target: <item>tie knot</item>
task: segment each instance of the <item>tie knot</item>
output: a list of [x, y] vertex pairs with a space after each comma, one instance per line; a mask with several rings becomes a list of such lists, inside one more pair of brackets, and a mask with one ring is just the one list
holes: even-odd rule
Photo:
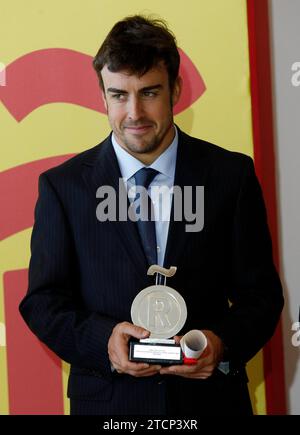
[[144, 167], [138, 171], [134, 174], [134, 178], [136, 183], [136, 185], [144, 187], [147, 190], [149, 186], [155, 177], [159, 172], [156, 170], [152, 168], [148, 168]]

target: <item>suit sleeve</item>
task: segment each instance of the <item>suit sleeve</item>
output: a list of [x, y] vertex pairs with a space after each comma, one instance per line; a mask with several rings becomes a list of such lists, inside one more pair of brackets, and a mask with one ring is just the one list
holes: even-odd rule
[[31, 241], [31, 257], [29, 269], [29, 285], [27, 294], [20, 305], [20, 313], [34, 334], [62, 359], [78, 367], [94, 370], [103, 376], [110, 377], [111, 373], [110, 363], [107, 350], [107, 344], [113, 328], [117, 322], [111, 318], [107, 318], [95, 312], [84, 309], [80, 299], [75, 249], [68, 222], [61, 203], [46, 174], [41, 174], [39, 181], [39, 196], [35, 210], [35, 223], [33, 229]]
[[272, 245], [268, 227], [265, 207], [261, 189], [255, 174], [254, 166], [252, 160], [247, 158], [242, 177], [235, 213], [232, 236], [232, 281], [229, 299], [231, 304], [228, 316], [219, 324], [215, 331], [223, 340], [229, 350], [230, 359], [245, 363], [249, 360], [263, 347], [273, 334], [277, 325], [283, 305], [282, 288], [279, 277], [274, 265], [272, 254]]

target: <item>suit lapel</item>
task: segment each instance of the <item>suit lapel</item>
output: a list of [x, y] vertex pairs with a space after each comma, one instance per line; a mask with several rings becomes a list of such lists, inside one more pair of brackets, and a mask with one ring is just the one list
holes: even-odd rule
[[[174, 186], [179, 186], [183, 190], [185, 186], [205, 186], [207, 182], [210, 164], [205, 153], [198, 147], [201, 147], [201, 143], [198, 139], [197, 143], [190, 143], [193, 139], [182, 132], [178, 128], [179, 138], [175, 173]], [[184, 217], [184, 209], [182, 215], [182, 221], [174, 221], [174, 200], [172, 203], [170, 223], [164, 263], [164, 267], [177, 266], [180, 260], [185, 251], [184, 247], [195, 235], [195, 233], [189, 232], [186, 231], [186, 225], [191, 223]]]
[[[119, 179], [122, 177], [120, 171], [116, 156], [109, 136], [105, 141], [94, 149], [95, 151], [84, 163], [83, 177], [95, 201], [95, 206], [100, 202], [96, 197], [96, 191], [101, 186], [112, 186], [116, 192], [117, 210], [118, 212], [119, 196]], [[124, 221], [120, 221], [108, 221], [104, 224], [111, 224], [121, 241], [136, 269], [145, 280], [148, 266], [135, 223], [128, 219]], [[123, 190], [123, 194], [127, 201], [127, 211], [129, 203], [126, 190], [122, 182], [120, 185]]]

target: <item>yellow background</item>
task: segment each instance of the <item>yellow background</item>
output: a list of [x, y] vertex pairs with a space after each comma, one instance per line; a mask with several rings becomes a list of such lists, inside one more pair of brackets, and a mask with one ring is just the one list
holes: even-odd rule
[[[101, 0], [56, 0], [48, 1], [32, 0], [20, 1], [15, 0], [7, 1], [1, 0], [0, 5], [0, 62], [7, 65], [19, 57], [34, 50], [49, 48], [68, 48], [91, 55], [95, 55], [102, 41], [114, 23], [125, 16], [138, 13], [155, 14], [166, 20], [176, 36], [178, 43], [196, 66], [203, 78], [207, 88], [203, 96], [190, 107], [175, 118], [176, 123], [189, 134], [208, 140], [226, 148], [243, 152], [253, 156], [251, 117], [251, 105], [249, 85], [249, 57], [248, 53], [246, 0], [190, 0], [186, 2], [177, 0], [138, 0], [115, 1]], [[0, 170], [12, 168], [23, 163], [61, 154], [76, 153], [93, 146], [108, 134], [109, 126], [105, 116], [79, 106], [61, 103], [54, 103], [39, 107], [18, 124], [0, 102], [0, 135], [1, 151]], [[25, 230], [8, 238], [0, 243], [0, 325], [5, 322], [3, 310], [3, 273], [7, 270], [27, 268], [29, 259], [29, 244], [31, 230]], [[248, 366], [252, 401], [257, 413], [265, 414], [265, 394], [262, 365], [261, 352]], [[0, 414], [8, 413], [8, 394], [6, 372], [6, 349], [0, 339]], [[65, 363], [63, 375], [65, 389], [68, 369]], [[65, 413], [69, 412], [69, 404], [65, 398]]]

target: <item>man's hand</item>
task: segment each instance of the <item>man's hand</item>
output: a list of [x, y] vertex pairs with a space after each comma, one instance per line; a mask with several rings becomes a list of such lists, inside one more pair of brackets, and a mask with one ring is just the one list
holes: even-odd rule
[[143, 328], [132, 324], [128, 322], [122, 322], [115, 326], [108, 342], [108, 352], [111, 363], [118, 373], [126, 373], [136, 377], [140, 377], [151, 376], [158, 373], [161, 368], [161, 365], [151, 365], [144, 363], [137, 363], [129, 361], [128, 356], [129, 349], [128, 344], [130, 337], [134, 337], [140, 339], [149, 337], [150, 332]]
[[[224, 347], [222, 340], [211, 331], [207, 330], [202, 330], [206, 337], [208, 343], [207, 348], [198, 360], [195, 365], [176, 365], [165, 367], [160, 370], [160, 374], [171, 374], [189, 378], [202, 379], [206, 379], [211, 376], [214, 370], [217, 366], [221, 360], [223, 355]], [[180, 341], [181, 337], [176, 336], [175, 339], [177, 343]]]

